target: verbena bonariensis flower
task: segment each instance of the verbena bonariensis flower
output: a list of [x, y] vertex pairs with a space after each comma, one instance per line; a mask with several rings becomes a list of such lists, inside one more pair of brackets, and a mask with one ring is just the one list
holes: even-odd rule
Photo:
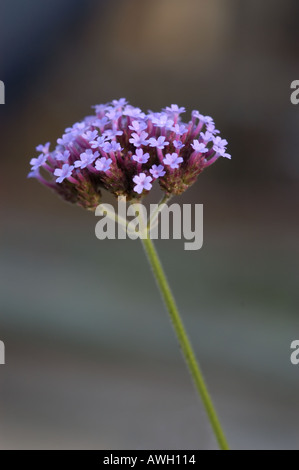
[[[137, 211], [141, 228], [139, 235], [169, 314], [183, 354], [199, 395], [202, 399], [213, 430], [221, 449], [228, 450], [228, 445], [191, 345], [185, 330], [157, 253], [151, 239], [151, 224], [158, 216], [159, 208], [163, 209], [165, 201], [172, 195], [181, 194], [196, 181], [198, 175], [220, 157], [231, 158], [226, 152], [227, 141], [221, 138], [211, 117], [202, 115], [196, 110], [192, 112], [191, 120], [187, 123], [181, 121], [180, 114], [186, 110], [174, 104], [158, 113], [150, 112], [146, 114], [139, 109], [130, 105], [123, 97], [110, 103], [95, 106], [95, 115], [86, 117], [81, 121], [66, 129], [62, 137], [58, 139], [55, 150], [50, 151], [50, 143], [36, 147], [40, 155], [31, 159], [32, 171], [28, 174], [59, 193], [64, 199], [90, 210], [95, 210], [100, 202], [102, 187], [117, 196], [123, 196], [130, 200], [139, 200], [150, 191], [156, 180], [165, 194], [158, 206], [158, 211], [148, 221], [144, 220], [141, 209]], [[111, 217], [128, 229], [125, 219]]]
[[196, 110], [192, 111], [192, 119], [187, 123], [182, 122], [180, 115], [185, 112], [185, 108], [172, 105], [157, 113], [149, 111], [146, 115], [139, 109], [128, 104], [125, 98], [108, 103], [94, 106], [96, 115], [86, 117], [81, 121], [66, 129], [62, 137], [58, 139], [54, 150], [50, 152], [50, 144], [40, 145], [35, 149], [41, 154], [31, 160], [32, 169], [28, 176], [37, 178], [40, 182], [54, 190], [66, 200], [79, 205], [87, 209], [94, 210], [100, 202], [102, 187], [117, 196], [125, 196], [128, 200], [141, 198], [151, 189], [154, 182], [158, 181], [162, 190], [169, 196], [181, 194], [194, 183], [201, 172], [221, 157], [231, 158], [226, 151], [227, 141], [221, 138], [211, 117], [202, 115]]

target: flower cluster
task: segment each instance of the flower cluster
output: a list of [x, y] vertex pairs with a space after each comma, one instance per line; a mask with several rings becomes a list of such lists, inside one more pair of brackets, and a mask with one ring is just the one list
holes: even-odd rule
[[[75, 203], [87, 209], [94, 210], [100, 201], [102, 187], [111, 192], [116, 196], [126, 196], [128, 200], [142, 198], [152, 187], [153, 183], [157, 180], [162, 190], [168, 195], [182, 193], [195, 182], [198, 176], [204, 169], [212, 164], [220, 157], [231, 158], [226, 151], [227, 140], [221, 138], [211, 117], [202, 115], [196, 110], [192, 112], [191, 120], [187, 123], [182, 122], [180, 116], [186, 109], [173, 104], [159, 112], [150, 112], [146, 114], [139, 109], [128, 104], [125, 98], [106, 103], [94, 106], [95, 114], [87, 117], [66, 129], [64, 134], [57, 141], [56, 148], [51, 152], [49, 143], [37, 146], [38, 156], [30, 161], [32, 168], [28, 176], [37, 178], [40, 182], [53, 189], [69, 202]], [[41, 175], [41, 170], [46, 172]]]

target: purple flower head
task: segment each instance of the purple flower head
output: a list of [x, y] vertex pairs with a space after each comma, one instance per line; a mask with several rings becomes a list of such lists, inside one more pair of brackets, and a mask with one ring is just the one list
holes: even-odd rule
[[64, 151], [58, 151], [55, 153], [55, 157], [57, 161], [60, 161], [67, 162], [70, 156], [70, 151], [66, 150]]
[[92, 164], [99, 155], [99, 152], [97, 151], [93, 153], [93, 151], [89, 149], [84, 152], [80, 154], [80, 160], [75, 161], [74, 166], [76, 167], [74, 168], [79, 168], [83, 169]]
[[123, 134], [123, 131], [119, 130], [115, 130], [109, 129], [105, 131], [104, 131], [102, 135], [104, 137], [108, 139], [112, 139]]
[[103, 136], [98, 137], [97, 139], [90, 142], [91, 148], [97, 149], [96, 148], [104, 147], [105, 144], [108, 138], [102, 135]]
[[34, 178], [39, 179], [40, 175], [39, 168], [36, 168], [38, 169], [33, 170], [28, 173], [27, 178]]
[[207, 148], [206, 147], [204, 143], [199, 143], [199, 141], [197, 140], [193, 140], [193, 144], [191, 144], [191, 146], [196, 152], [200, 153], [204, 153], [208, 152], [209, 149]]
[[187, 130], [187, 126], [184, 124], [174, 124], [176, 125], [172, 126], [171, 130], [177, 134], [178, 136], [179, 134], [179, 136], [184, 134]]
[[40, 152], [45, 153], [43, 154], [48, 155], [49, 153], [50, 142], [48, 142], [44, 145], [38, 145], [36, 148], [37, 151]]
[[164, 136], [160, 136], [156, 139], [157, 138], [150, 138], [149, 140], [149, 144], [151, 147], [155, 147], [159, 149], [165, 149], [163, 148], [170, 144], [169, 143]]
[[123, 149], [120, 144], [121, 143], [115, 142], [117, 141], [112, 141], [111, 144], [111, 151], [115, 152], [119, 152], [123, 150]]
[[152, 177], [148, 176], [147, 177], [145, 173], [140, 173], [140, 174], [133, 177], [133, 182], [137, 184], [134, 187], [134, 191], [140, 194], [142, 193], [144, 189], [146, 190], [150, 190], [152, 187], [151, 180], [152, 182]]
[[148, 133], [143, 131], [139, 134], [135, 133], [133, 133], [131, 139], [130, 137], [129, 142], [133, 144], [135, 147], [139, 147], [143, 145], [147, 145], [148, 144], [148, 140], [146, 140]]
[[205, 124], [213, 123], [213, 119], [209, 116], [206, 116], [202, 114], [197, 110], [193, 110], [191, 114], [192, 114], [192, 117], [197, 119]]
[[82, 136], [83, 138], [89, 141], [93, 141], [97, 138], [98, 134], [98, 131], [97, 130], [89, 131], [89, 130], [82, 134]]
[[112, 105], [116, 107], [116, 108], [125, 106], [128, 103], [126, 99], [125, 98], [121, 98], [118, 100], [114, 100], [112, 101]]
[[226, 139], [220, 139], [222, 138], [218, 136], [213, 139], [213, 148], [217, 151], [216, 149], [225, 149], [228, 143]]
[[132, 159], [137, 162], [142, 164], [147, 162], [150, 156], [149, 153], [143, 153], [143, 150], [141, 149], [136, 149], [135, 155], [132, 156]]
[[194, 119], [203, 120], [204, 116], [197, 110], [193, 110], [191, 114]]
[[108, 120], [107, 116], [105, 116], [101, 118], [93, 118], [93, 120], [91, 124], [92, 125], [101, 129], [105, 127], [109, 122], [109, 118]]
[[74, 167], [75, 166], [64, 163], [61, 169], [59, 168], [55, 169], [54, 174], [56, 176], [57, 176], [56, 182], [58, 183], [62, 183], [64, 180], [65, 179], [71, 177]]
[[[226, 149], [227, 141], [219, 136], [212, 118], [201, 114], [197, 111], [192, 111], [192, 119], [187, 123], [183, 122], [180, 115], [185, 109], [174, 104], [157, 112], [144, 113], [141, 109], [128, 104], [124, 97], [109, 103], [94, 106], [95, 114], [87, 116], [66, 129], [62, 136], [58, 138], [56, 147], [50, 152], [50, 143], [37, 146], [38, 155], [30, 160], [32, 168], [29, 176], [34, 177], [43, 184], [50, 187], [66, 200], [93, 211], [100, 202], [102, 187], [116, 196], [124, 196], [129, 200], [143, 197], [156, 180], [166, 195], [181, 194], [193, 184], [201, 172], [222, 157], [231, 158]], [[40, 167], [47, 177], [43, 177], [39, 172]]]
[[227, 153], [226, 153], [225, 149], [222, 149], [222, 150], [218, 152], [220, 156], [224, 157], [225, 158], [231, 159], [231, 155]]
[[173, 119], [170, 119], [167, 113], [156, 113], [152, 118], [152, 123], [157, 127], [163, 128], [164, 126], [167, 130], [168, 129], [172, 127], [174, 123]]
[[152, 175], [153, 179], [158, 179], [156, 178], [162, 177], [164, 176], [166, 172], [165, 173], [164, 168], [162, 165], [156, 166], [158, 165], [153, 165], [151, 169], [149, 170]]
[[231, 159], [231, 155], [227, 153], [226, 152], [226, 145], [229, 143], [224, 139], [219, 138], [221, 137], [215, 137], [214, 140], [213, 150], [215, 151], [218, 156], [221, 156], [225, 158]]
[[213, 133], [206, 131], [205, 133], [203, 132], [200, 133], [200, 137], [201, 137], [204, 143], [207, 143], [213, 140], [214, 138]]
[[173, 104], [169, 107], [167, 107], [166, 106], [165, 111], [170, 113], [171, 114], [176, 114], [178, 115], [182, 113], [185, 113], [186, 111], [185, 107], [179, 107], [178, 105], [174, 104]]
[[63, 134], [63, 136], [62, 137], [57, 139], [57, 143], [62, 146], [66, 146], [72, 142], [73, 142], [74, 138], [72, 132], [68, 132], [70, 133]]
[[107, 159], [104, 157], [102, 157], [97, 160], [96, 160], [95, 164], [95, 168], [99, 171], [106, 172], [109, 170], [112, 163], [112, 159], [108, 158]]
[[211, 123], [206, 124], [206, 130], [211, 133], [216, 134], [220, 133], [218, 132], [220, 131], [216, 130], [215, 125], [212, 121]]
[[144, 119], [145, 117], [145, 113], [142, 112], [140, 108], [137, 108], [130, 105], [127, 105], [124, 110], [123, 113], [123, 115], [128, 116], [135, 119]]
[[182, 142], [183, 141], [178, 140], [174, 140], [173, 142], [173, 146], [178, 150], [179, 150], [185, 146]]
[[110, 108], [106, 113], [106, 116], [109, 120], [114, 121], [119, 120], [117, 119], [121, 116], [121, 112], [114, 108]]
[[205, 123], [204, 124], [208, 125], [210, 124], [214, 124], [213, 118], [209, 116], [203, 116], [201, 120]]
[[183, 163], [183, 158], [178, 156], [178, 154], [176, 153], [171, 153], [173, 154], [168, 153], [163, 160], [164, 164], [170, 166], [170, 168], [174, 169], [179, 168], [179, 165], [182, 161]]
[[84, 122], [79, 122], [75, 123], [72, 127], [69, 127], [65, 129], [65, 133], [70, 133], [74, 136], [83, 132], [86, 127], [86, 123], [83, 121]]
[[32, 158], [30, 161], [30, 165], [32, 165], [32, 169], [33, 171], [37, 170], [41, 166], [46, 163], [47, 159], [47, 155], [43, 154], [41, 154], [36, 158]]
[[119, 143], [114, 141], [110, 142], [105, 142], [105, 143], [102, 148], [106, 153], [113, 152], [121, 151], [122, 149]]
[[100, 104], [92, 106], [94, 108], [97, 115], [101, 115], [105, 113], [107, 108], [107, 105], [105, 104]]
[[147, 128], [147, 124], [143, 121], [139, 121], [135, 120], [132, 123], [132, 125], [129, 125], [129, 129], [130, 129], [136, 133], [140, 133]]

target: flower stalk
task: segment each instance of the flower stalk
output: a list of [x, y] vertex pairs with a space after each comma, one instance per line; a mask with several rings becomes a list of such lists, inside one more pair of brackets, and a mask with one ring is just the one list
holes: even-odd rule
[[145, 232], [141, 238], [142, 243], [160, 292], [165, 304], [183, 355], [194, 383], [197, 391], [202, 401], [216, 439], [221, 450], [229, 450], [229, 446], [223, 431], [202, 373], [186, 331], [178, 310], [177, 306], [168, 282], [158, 255], [150, 236], [148, 228], [141, 219], [141, 210], [139, 216], [140, 224], [142, 225]]

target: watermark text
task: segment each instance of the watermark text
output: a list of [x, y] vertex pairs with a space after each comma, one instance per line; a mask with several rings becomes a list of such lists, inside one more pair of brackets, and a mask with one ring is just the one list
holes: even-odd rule
[[5, 363], [5, 347], [4, 342], [0, 340], [0, 365], [6, 364]]
[[299, 363], [299, 340], [293, 340], [290, 347], [293, 351], [290, 356], [290, 360], [293, 365], [298, 365]]
[[299, 80], [293, 80], [291, 84], [291, 89], [293, 89], [295, 90], [291, 93], [290, 98], [291, 102], [293, 105], [297, 105], [299, 102]]
[[133, 240], [140, 238], [144, 239], [148, 237], [152, 239], [185, 239], [184, 250], [199, 250], [203, 244], [203, 204], [186, 204], [180, 205], [175, 203], [168, 206], [167, 204], [150, 204], [149, 209], [141, 203], [137, 203], [127, 206], [125, 198], [119, 198], [117, 212], [111, 204], [101, 204], [96, 208], [95, 215], [102, 217], [97, 223], [95, 229], [96, 237], [101, 240], [106, 239], [124, 239], [129, 238]]
[[0, 104], [5, 104], [5, 87], [4, 82], [0, 80]]

